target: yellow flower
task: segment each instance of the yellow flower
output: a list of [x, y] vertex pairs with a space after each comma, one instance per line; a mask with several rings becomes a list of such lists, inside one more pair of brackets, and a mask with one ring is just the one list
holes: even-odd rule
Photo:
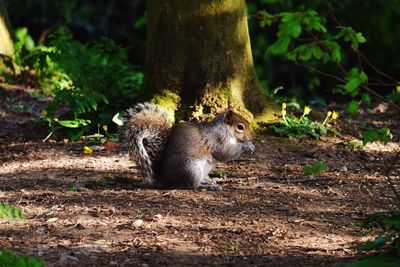
[[400, 86], [396, 86], [396, 92], [399, 93], [400, 93]]
[[332, 115], [332, 119], [334, 120], [338, 119], [339, 115], [339, 112], [333, 111]]
[[84, 146], [83, 149], [83, 153], [86, 154], [91, 154], [93, 151], [93, 149], [87, 146]]
[[286, 108], [286, 103], [282, 103], [282, 109], [285, 110]]
[[307, 115], [311, 112], [312, 108], [309, 106], [304, 106], [304, 110], [303, 114], [306, 115]]
[[329, 118], [332, 114], [331, 110], [330, 112], [329, 110], [327, 113], [327, 118]]
[[105, 132], [109, 131], [108, 130], [108, 126], [107, 125], [103, 125], [102, 127]]

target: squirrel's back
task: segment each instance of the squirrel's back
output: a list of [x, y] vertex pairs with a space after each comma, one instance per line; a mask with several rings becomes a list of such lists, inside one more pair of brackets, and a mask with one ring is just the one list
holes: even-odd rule
[[168, 113], [163, 109], [149, 103], [140, 103], [127, 110], [125, 122], [120, 131], [121, 135], [121, 142], [123, 149], [129, 152], [129, 155], [137, 160], [143, 173], [147, 177], [154, 178], [154, 172], [155, 166], [159, 160], [160, 154], [169, 133], [172, 124], [168, 118]]

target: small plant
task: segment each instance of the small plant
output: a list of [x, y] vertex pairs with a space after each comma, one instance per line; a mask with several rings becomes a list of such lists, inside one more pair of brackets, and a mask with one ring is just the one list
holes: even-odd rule
[[[313, 84], [313, 75], [317, 73], [333, 79], [338, 82], [331, 90], [332, 93], [338, 93], [349, 97], [349, 101], [345, 110], [350, 114], [356, 114], [359, 109], [360, 103], [368, 105], [371, 103], [371, 94], [387, 102], [388, 100], [370, 87], [369, 81], [375, 79], [364, 72], [364, 64], [372, 66], [377, 75], [383, 75], [390, 80], [395, 80], [376, 68], [375, 68], [359, 49], [360, 45], [367, 42], [367, 40], [362, 33], [357, 31], [351, 27], [342, 25], [333, 13], [329, 12], [330, 17], [319, 14], [316, 10], [300, 8], [300, 11], [283, 12], [272, 14], [265, 11], [258, 11], [257, 16], [260, 20], [261, 27], [271, 26], [273, 24], [277, 24], [276, 40], [268, 47], [267, 52], [272, 55], [284, 57], [298, 66], [308, 69], [310, 76], [310, 84]], [[347, 66], [350, 54], [356, 55], [359, 59], [357, 65]], [[399, 90], [390, 96], [399, 99], [398, 95]], [[327, 68], [333, 70], [329, 72], [324, 72]], [[315, 87], [311, 85], [310, 89]]]
[[227, 244], [226, 244], [225, 248], [225, 252], [228, 254], [238, 254], [239, 252], [239, 242], [237, 241], [232, 241]]
[[18, 220], [18, 219], [22, 220], [26, 220], [27, 218], [27, 217], [20, 207], [19, 208], [11, 204], [4, 203], [0, 203], [0, 218], [12, 220]]
[[363, 141], [356, 139], [352, 139], [354, 140], [345, 141], [344, 144], [346, 146], [353, 149], [360, 149], [364, 147]]
[[305, 176], [313, 176], [322, 172], [326, 170], [326, 165], [321, 161], [319, 161], [312, 165], [305, 165], [303, 168], [303, 172]]
[[45, 265], [45, 261], [39, 258], [31, 256], [27, 256], [18, 254], [8, 249], [6, 249], [0, 251], [0, 266], [3, 267], [11, 266], [16, 267], [41, 267]]
[[[383, 251], [388, 245], [393, 247], [396, 251], [397, 255], [400, 255], [400, 206], [397, 206], [394, 210], [383, 212], [378, 212], [369, 216], [362, 222], [361, 227], [370, 232], [377, 229], [383, 232], [373, 240], [370, 240], [364, 243], [360, 248], [360, 250], [365, 251], [370, 250]], [[355, 262], [344, 265], [347, 267], [370, 266], [400, 266], [400, 257], [390, 257], [381, 255], [377, 255]]]
[[[17, 66], [21, 69], [21, 73], [29, 73], [35, 76], [45, 92], [53, 96], [53, 100], [41, 114], [48, 123], [53, 133], [58, 128], [65, 128], [70, 138], [74, 140], [79, 139], [82, 135], [95, 131], [96, 127], [110, 125], [114, 114], [127, 108], [135, 99], [143, 78], [143, 74], [135, 70], [129, 61], [126, 50], [112, 40], [106, 38], [86, 44], [76, 41], [67, 29], [61, 28], [52, 35], [47, 46], [36, 45], [25, 27], [16, 31], [18, 39], [13, 60]], [[105, 131], [105, 135], [109, 136], [109, 132]]]
[[389, 128], [369, 128], [363, 135], [362, 139], [363, 141], [363, 145], [364, 145], [370, 142], [376, 142], [378, 141], [383, 143], [386, 144], [391, 140], [392, 136], [392, 135]]
[[366, 144], [374, 142], [380, 142], [384, 144], [386, 144], [391, 140], [392, 136], [390, 129], [383, 127], [385, 128], [368, 128], [363, 134], [361, 140], [357, 139], [346, 141], [344, 143], [345, 146], [355, 149], [362, 149]]
[[286, 103], [283, 103], [281, 113], [282, 113], [282, 117], [278, 125], [273, 127], [274, 132], [280, 135], [292, 137], [302, 138], [306, 136], [311, 136], [317, 139], [325, 135], [329, 132], [335, 133], [334, 128], [330, 127], [329, 123], [335, 120], [339, 117], [339, 113], [335, 111], [328, 111], [323, 123], [315, 122], [309, 119], [307, 115], [313, 110], [308, 106], [304, 106], [303, 114], [299, 118], [294, 115], [287, 115], [286, 107]]

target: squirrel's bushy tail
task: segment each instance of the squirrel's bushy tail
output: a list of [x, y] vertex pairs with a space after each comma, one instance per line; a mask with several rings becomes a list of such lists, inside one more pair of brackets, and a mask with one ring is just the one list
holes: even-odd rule
[[143, 103], [135, 105], [133, 108], [127, 109], [126, 118], [123, 125], [120, 130], [121, 136], [121, 142], [123, 149], [129, 152], [130, 156], [136, 158], [143, 173], [146, 177], [154, 178], [154, 168], [158, 161], [168, 135], [172, 124], [168, 118], [168, 114], [167, 111], [152, 104], [148, 103]]

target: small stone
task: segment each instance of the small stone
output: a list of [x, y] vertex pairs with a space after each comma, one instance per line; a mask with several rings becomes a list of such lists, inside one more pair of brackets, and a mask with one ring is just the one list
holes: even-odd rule
[[133, 223], [133, 226], [137, 228], [139, 227], [144, 223], [143, 220], [139, 219], [137, 221], [136, 219]]
[[348, 169], [346, 165], [345, 165], [341, 167], [340, 170], [342, 172], [348, 172]]
[[155, 216], [154, 214], [154, 218], [158, 220], [160, 220], [164, 217], [160, 214], [156, 214]]
[[54, 218], [48, 218], [50, 219], [46, 220], [46, 223], [50, 223], [55, 222], [59, 219], [56, 217], [52, 217]]

